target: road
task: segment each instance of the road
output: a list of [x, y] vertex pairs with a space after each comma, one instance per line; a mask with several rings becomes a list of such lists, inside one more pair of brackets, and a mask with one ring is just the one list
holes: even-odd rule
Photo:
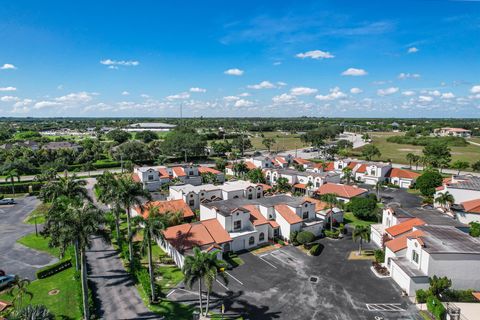
[[[114, 173], [118, 173], [122, 170], [118, 168], [110, 168], [108, 169], [104, 169], [96, 170], [88, 172], [68, 172], [68, 175], [71, 176], [75, 175], [78, 176], [97, 176], [103, 174], [104, 171], [109, 171]], [[36, 175], [23, 175], [25, 176], [20, 176], [20, 181], [22, 182], [26, 182], [35, 180]], [[57, 174], [61, 175], [64, 174], [60, 172]]]
[[27, 278], [31, 280], [35, 280], [35, 271], [47, 265], [57, 262], [59, 260], [51, 255], [28, 248], [16, 242], [20, 238], [35, 231], [34, 225], [24, 224], [23, 222], [30, 212], [38, 206], [39, 202], [35, 197], [16, 198], [17, 205], [0, 206], [0, 268], [7, 273], [17, 274], [22, 278]]

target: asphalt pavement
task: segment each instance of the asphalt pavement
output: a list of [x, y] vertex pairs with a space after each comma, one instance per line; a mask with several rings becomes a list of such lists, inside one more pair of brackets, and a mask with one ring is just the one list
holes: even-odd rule
[[35, 231], [35, 226], [23, 223], [28, 214], [36, 208], [40, 202], [34, 197], [16, 198], [17, 204], [13, 205], [4, 205], [0, 206], [0, 268], [7, 273], [19, 275], [22, 278], [27, 278], [31, 280], [35, 280], [35, 271], [59, 260], [51, 255], [28, 248], [16, 242], [20, 238]]

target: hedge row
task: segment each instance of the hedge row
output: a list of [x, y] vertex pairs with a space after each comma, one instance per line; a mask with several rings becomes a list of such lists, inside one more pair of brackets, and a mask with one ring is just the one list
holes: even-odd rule
[[[33, 192], [41, 190], [42, 184], [36, 183], [30, 183], [28, 184], [18, 184], [20, 185], [15, 184], [15, 193], [29, 193], [30, 191], [29, 187], [32, 186], [32, 190]], [[0, 194], [9, 194], [13, 191], [11, 185], [7, 185], [3, 184], [1, 185], [0, 186]]]
[[37, 271], [36, 274], [37, 279], [41, 279], [46, 278], [62, 271], [71, 267], [72, 267], [72, 261], [73, 260], [69, 259], [68, 260], [64, 260], [48, 266]]

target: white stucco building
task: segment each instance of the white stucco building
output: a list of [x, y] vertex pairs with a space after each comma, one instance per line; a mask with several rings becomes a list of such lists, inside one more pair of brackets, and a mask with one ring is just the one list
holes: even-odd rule
[[[467, 201], [478, 199], [480, 199], [480, 177], [468, 175], [464, 175], [458, 176], [455, 175], [450, 178], [445, 179], [442, 186], [438, 187], [434, 197], [436, 198], [440, 193], [449, 192], [454, 198], [454, 204], [460, 204]], [[434, 204], [438, 207], [440, 207], [440, 204], [436, 203]]]
[[382, 182], [387, 179], [387, 175], [391, 168], [392, 168], [391, 164], [387, 163], [375, 162], [367, 162], [369, 163], [364, 163], [359, 166], [355, 171], [354, 175], [356, 180], [361, 181], [365, 183], [370, 185], [374, 185], [378, 182]]

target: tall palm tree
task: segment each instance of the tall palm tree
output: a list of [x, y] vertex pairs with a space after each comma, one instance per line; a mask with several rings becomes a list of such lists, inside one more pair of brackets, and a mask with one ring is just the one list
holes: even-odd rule
[[184, 274], [184, 280], [185, 284], [188, 288], [192, 288], [193, 285], [198, 282], [199, 304], [200, 314], [203, 315], [202, 283], [206, 273], [207, 273], [205, 260], [206, 258], [205, 256], [198, 247], [193, 247], [193, 255], [189, 255], [185, 257], [184, 264], [182, 270]]
[[30, 280], [28, 279], [22, 279], [17, 276], [16, 275], [13, 285], [9, 288], [10, 289], [6, 292], [13, 297], [12, 303], [16, 310], [23, 308], [24, 297], [27, 296], [31, 299], [33, 298], [33, 293], [31, 293], [28, 289], [29, 284], [30, 286]]
[[223, 270], [227, 267], [227, 263], [224, 261], [217, 258], [218, 251], [214, 250], [208, 253], [203, 253], [205, 257], [205, 266], [206, 272], [204, 278], [205, 285], [207, 289], [207, 298], [206, 309], [205, 314], [208, 315], [210, 302], [210, 295], [212, 291], [213, 287], [213, 283], [215, 280], [216, 282], [218, 275], [225, 285], [228, 285], [228, 278]]
[[435, 198], [435, 202], [439, 203], [444, 210], [449, 210], [450, 206], [455, 202], [455, 200], [453, 196], [450, 192], [446, 191], [447, 192], [441, 193]]
[[406, 158], [406, 159], [409, 163], [409, 166], [411, 170], [412, 168], [412, 164], [414, 161], [415, 154], [411, 153], [407, 153]]
[[140, 198], [144, 198], [151, 201], [151, 196], [149, 192], [143, 189], [143, 185], [134, 181], [130, 176], [122, 176], [118, 181], [118, 188], [116, 192], [119, 200], [123, 207], [127, 212], [128, 243], [129, 249], [129, 262], [131, 263], [133, 260], [133, 248], [132, 235], [131, 212], [131, 208], [136, 206], [143, 210], [143, 205], [144, 201]]
[[322, 195], [322, 200], [327, 203], [330, 213], [330, 231], [334, 230], [333, 229], [333, 210], [334, 206], [338, 203], [337, 196], [338, 195], [331, 193], [327, 193], [329, 194]]
[[17, 181], [20, 181], [20, 176], [17, 170], [16, 169], [12, 169], [8, 171], [5, 178], [5, 182], [6, 182], [10, 181], [11, 185], [12, 191], [13, 196], [15, 196], [15, 179], [17, 179]]
[[354, 242], [358, 242], [356, 241], [359, 240], [359, 246], [358, 255], [361, 255], [363, 241], [368, 242], [370, 242], [370, 229], [368, 226], [364, 226], [357, 225], [354, 229], [352, 234], [352, 238]]
[[119, 183], [114, 174], [106, 170], [102, 175], [97, 178], [96, 187], [99, 193], [98, 198], [99, 201], [107, 205], [109, 205], [113, 214], [115, 222], [116, 236], [117, 240], [117, 244], [121, 247], [121, 242], [120, 219], [120, 215], [122, 210], [121, 205], [121, 200], [118, 193]]
[[412, 158], [412, 162], [415, 163], [416, 169], [417, 171], [418, 169], [418, 165], [421, 159], [422, 158], [418, 155], [414, 155]]
[[346, 180], [347, 184], [350, 184], [350, 182], [352, 178], [352, 169], [348, 167], [346, 167], [342, 169], [343, 175], [343, 176]]
[[59, 197], [64, 196], [71, 199], [85, 200], [92, 201], [85, 186], [88, 183], [84, 180], [79, 180], [76, 175], [70, 176], [66, 175], [57, 179], [59, 180], [52, 180], [43, 186], [40, 192], [40, 198], [45, 201], [50, 202], [54, 200]]
[[383, 183], [382, 181], [378, 181], [375, 185], [376, 196], [377, 198], [377, 202], [380, 201], [380, 192], [382, 189]]

